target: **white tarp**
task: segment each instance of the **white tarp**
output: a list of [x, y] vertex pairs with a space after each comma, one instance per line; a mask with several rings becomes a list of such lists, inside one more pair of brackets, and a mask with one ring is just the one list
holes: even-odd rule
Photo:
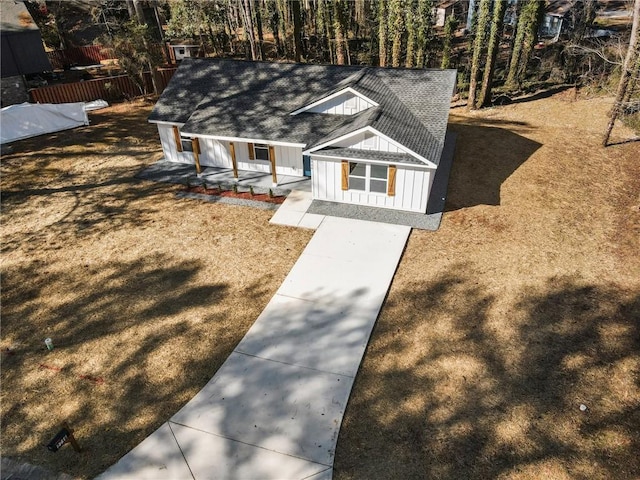
[[55, 132], [89, 124], [88, 115], [84, 108], [85, 103], [77, 103], [53, 104], [35, 104], [25, 103], [2, 108], [0, 115], [0, 135], [2, 144], [22, 139]]

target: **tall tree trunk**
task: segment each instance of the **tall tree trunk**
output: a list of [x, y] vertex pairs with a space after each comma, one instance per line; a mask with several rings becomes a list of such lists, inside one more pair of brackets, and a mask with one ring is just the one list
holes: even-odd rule
[[488, 44], [487, 57], [483, 78], [481, 90], [476, 105], [480, 107], [488, 106], [491, 102], [491, 93], [496, 62], [503, 30], [504, 18], [506, 7], [506, 2], [500, 1], [494, 2], [494, 7]]
[[484, 48], [486, 37], [486, 31], [490, 17], [492, 0], [480, 0], [477, 22], [476, 34], [473, 43], [473, 51], [470, 78], [470, 82], [467, 106], [468, 109], [476, 109], [476, 98], [477, 84], [480, 72], [480, 64], [482, 52]]
[[379, 49], [379, 67], [386, 67], [388, 58], [388, 39], [387, 16], [387, 6], [386, 1], [381, 0], [378, 4], [378, 27]]
[[335, 41], [336, 63], [339, 65], [345, 65], [347, 57], [346, 47], [345, 32], [344, 26], [345, 22], [345, 14], [344, 10], [345, 6], [342, 0], [333, 0], [333, 27], [335, 34]]
[[161, 44], [164, 57], [167, 64], [171, 63], [171, 59], [165, 39], [161, 21], [158, 8], [158, 4], [157, 0], [153, 0], [152, 4], [159, 34]]
[[281, 34], [281, 54], [285, 59], [289, 59], [289, 50], [287, 39], [287, 28], [286, 15], [288, 0], [273, 0], [274, 4], [274, 16], [272, 19], [274, 31], [277, 31], [280, 36]]
[[262, 22], [261, 7], [258, 0], [257, 6], [254, 1], [253, 10], [255, 17], [255, 22], [257, 31], [258, 41], [258, 51], [260, 60], [264, 60], [266, 59], [264, 47], [264, 42]]
[[632, 74], [632, 67], [635, 61], [635, 57], [640, 54], [640, 41], [637, 39], [640, 34], [640, 0], [635, 0], [633, 11], [633, 20], [628, 49], [625, 58], [622, 68], [621, 77], [618, 86], [613, 108], [610, 115], [610, 119], [604, 134], [602, 144], [606, 147], [609, 143], [610, 136], [617, 118], [619, 116]]
[[416, 59], [416, 66], [419, 68], [423, 68], [425, 64], [427, 45], [430, 40], [432, 35], [433, 15], [433, 4], [432, 0], [418, 0], [418, 6], [416, 23], [417, 29], [417, 33], [416, 42], [417, 46]]
[[291, 4], [292, 10], [293, 19], [294, 53], [294, 60], [297, 62], [301, 62], [302, 58], [302, 22], [301, 15], [300, 0], [292, 0]]
[[141, 0], [133, 0], [133, 3], [136, 15], [137, 20], [141, 25], [145, 25], [146, 21], [142, 3], [141, 4]]
[[392, 67], [399, 67], [401, 63], [402, 51], [402, 41], [405, 29], [404, 20], [404, 8], [402, 0], [391, 0], [389, 4], [389, 29], [393, 34], [391, 58]]
[[132, 20], [136, 19], [136, 11], [133, 0], [126, 0], [127, 9], [128, 11], [129, 19]]
[[[629, 83], [627, 87], [625, 95], [622, 101], [626, 104], [629, 103], [634, 92], [638, 84], [638, 80], [640, 79], [640, 53], [637, 53], [634, 67], [631, 70], [631, 74]], [[638, 38], [636, 42], [640, 42], [640, 38]], [[635, 47], [638, 48], [638, 46]]]
[[251, 5], [250, 0], [242, 0], [242, 6], [241, 10], [244, 29], [246, 40], [249, 44], [250, 48], [251, 58], [253, 61], [258, 60], [258, 55], [253, 25], [252, 16]]
[[441, 68], [443, 69], [447, 69], [451, 68], [451, 61], [452, 45], [455, 32], [457, 25], [457, 21], [454, 15], [450, 15], [447, 19], [445, 24], [444, 35], [444, 40], [442, 57]]
[[405, 68], [413, 68], [415, 57], [415, 50], [417, 34], [417, 29], [418, 23], [416, 19], [417, 9], [416, 10], [415, 0], [408, 0], [405, 10], [406, 16], [405, 25], [406, 23], [407, 39], [405, 61]]
[[538, 29], [542, 4], [536, 0], [527, 0], [527, 2], [522, 8], [518, 20], [515, 37], [506, 84], [510, 88], [518, 87], [524, 78], [529, 58], [535, 44]]

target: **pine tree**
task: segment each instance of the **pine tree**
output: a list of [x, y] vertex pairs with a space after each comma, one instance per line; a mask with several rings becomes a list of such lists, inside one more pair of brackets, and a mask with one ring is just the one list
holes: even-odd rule
[[242, 4], [241, 13], [245, 36], [245, 41], [249, 43], [249, 48], [252, 61], [258, 59], [258, 54], [253, 23], [253, 18], [251, 4], [251, 0], [242, 0]]
[[402, 50], [402, 40], [405, 32], [404, 13], [404, 4], [403, 0], [389, 0], [389, 7], [388, 15], [389, 19], [389, 31], [393, 34], [391, 58], [392, 67], [399, 67], [401, 62]]
[[416, 27], [417, 32], [416, 39], [416, 66], [419, 68], [423, 68], [425, 64], [426, 51], [433, 34], [433, 0], [418, 0]]
[[537, 39], [537, 33], [540, 22], [540, 16], [543, 4], [537, 0], [527, 0], [521, 10], [516, 28], [516, 34], [513, 47], [506, 84], [510, 88], [517, 88], [524, 78], [530, 55]]
[[454, 15], [450, 15], [445, 24], [444, 34], [443, 55], [442, 53], [441, 69], [447, 69], [451, 68], [451, 58], [453, 38], [457, 27], [457, 21]]
[[470, 109], [475, 109], [477, 84], [480, 72], [480, 68], [481, 56], [485, 45], [486, 37], [486, 31], [489, 21], [491, 13], [491, 8], [492, 0], [480, 0], [477, 22], [476, 33], [473, 43], [473, 51], [470, 78], [470, 82], [467, 107]]
[[378, 23], [379, 55], [379, 67], [386, 67], [388, 59], [388, 46], [387, 9], [387, 2], [380, 0], [378, 4], [378, 13], [377, 17]]
[[506, 7], [506, 2], [500, 1], [495, 1], [493, 8], [493, 12], [489, 37], [485, 68], [484, 70], [481, 91], [475, 105], [479, 107], [483, 107], [491, 104], [491, 93], [496, 62], [503, 30], [504, 18]]
[[405, 60], [405, 68], [413, 68], [415, 59], [415, 52], [417, 40], [417, 29], [418, 25], [416, 0], [407, 0], [405, 11], [405, 22], [407, 34], [407, 38]]

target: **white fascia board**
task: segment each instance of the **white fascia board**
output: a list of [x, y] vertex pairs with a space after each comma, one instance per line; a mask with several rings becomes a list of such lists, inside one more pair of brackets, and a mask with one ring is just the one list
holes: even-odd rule
[[421, 170], [433, 170], [436, 168], [425, 164], [419, 164], [400, 162], [392, 160], [387, 161], [370, 159], [356, 158], [351, 157], [347, 156], [339, 156], [320, 154], [310, 154], [319, 160], [338, 160], [336, 161], [344, 160], [356, 162], [361, 162], [374, 164], [387, 165], [396, 165], [402, 167], [411, 168], [415, 168]]
[[324, 97], [319, 100], [294, 111], [289, 114], [292, 115], [296, 115], [303, 112], [307, 111], [314, 107], [326, 102], [346, 92], [351, 93], [360, 98], [370, 103], [375, 106], [378, 106], [379, 104], [371, 99], [350, 87], [347, 87], [326, 97]]
[[421, 161], [427, 166], [431, 168], [437, 168], [437, 165], [420, 155], [419, 155], [406, 147], [375, 129], [373, 127], [367, 126], [352, 132], [320, 145], [307, 150], [303, 151], [303, 155], [310, 155], [315, 151], [332, 145], [336, 143], [349, 138], [363, 132], [369, 132], [380, 137]]
[[180, 128], [185, 124], [183, 123], [166, 121], [156, 120], [148, 120], [148, 123], [171, 126], [176, 126]]
[[437, 165], [431, 161], [413, 151], [405, 146], [385, 135], [375, 129], [371, 127], [368, 127], [371, 132], [383, 138], [392, 144], [408, 153], [432, 168], [437, 168]]
[[188, 132], [181, 132], [182, 135], [189, 137], [207, 138], [217, 140], [246, 143], [255, 143], [271, 145], [277, 146], [281, 146], [298, 147], [303, 148], [307, 145], [302, 143], [297, 143], [277, 141], [261, 139], [234, 137], [221, 136], [201, 134], [194, 133]]

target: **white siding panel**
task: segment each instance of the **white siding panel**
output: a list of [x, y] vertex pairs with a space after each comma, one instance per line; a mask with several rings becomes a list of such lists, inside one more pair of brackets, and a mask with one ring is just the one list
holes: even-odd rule
[[[334, 146], [344, 148], [350, 148], [362, 150], [371, 150], [395, 153], [409, 153], [403, 149], [391, 143], [387, 140], [377, 135], [362, 132], [342, 141], [334, 144]], [[367, 138], [365, 140], [365, 134]]]
[[178, 157], [178, 153], [176, 148], [172, 125], [171, 126], [159, 124], [157, 125], [162, 147], [164, 153], [165, 159], [169, 161], [176, 162], [180, 161]]
[[308, 110], [308, 112], [315, 113], [320, 113], [338, 115], [352, 115], [360, 112], [373, 106], [373, 104], [357, 96], [350, 92], [345, 92], [345, 93], [330, 99]]
[[411, 209], [416, 210], [420, 209], [421, 197], [424, 193], [425, 189], [424, 180], [424, 175], [420, 172], [415, 172], [414, 179], [414, 191], [412, 196]]
[[415, 169], [398, 165], [396, 177], [396, 194], [392, 196], [354, 191], [342, 191], [341, 186], [341, 162], [317, 158], [312, 156], [312, 167], [313, 199], [373, 206], [377, 207], [411, 211], [425, 213], [432, 175], [432, 171]]
[[201, 165], [206, 166], [229, 168], [233, 167], [232, 166], [229, 143], [225, 141], [220, 141], [208, 138], [200, 138], [201, 151], [200, 160]]
[[302, 148], [276, 145], [275, 147], [276, 163], [276, 172], [279, 174], [295, 176], [303, 176], [303, 171]]

